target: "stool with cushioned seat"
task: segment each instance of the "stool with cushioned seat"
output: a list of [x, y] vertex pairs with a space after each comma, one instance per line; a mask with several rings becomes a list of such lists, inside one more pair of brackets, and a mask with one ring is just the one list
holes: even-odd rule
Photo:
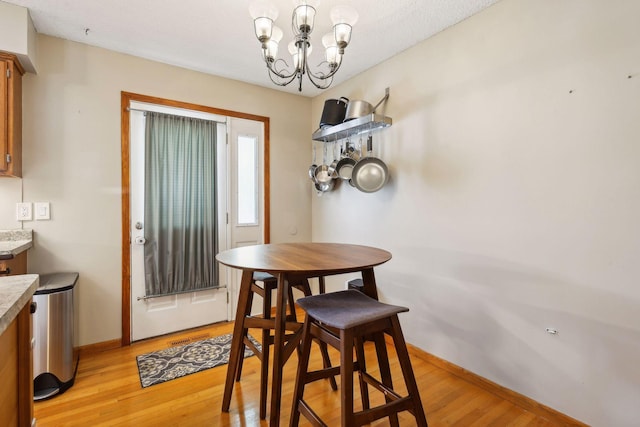
[[[398, 412], [407, 411], [412, 412], [418, 426], [426, 427], [427, 423], [410, 360], [398, 318], [398, 313], [408, 311], [408, 308], [382, 303], [355, 290], [346, 290], [337, 292], [306, 297], [297, 300], [297, 304], [306, 312], [302, 338], [302, 353], [299, 363], [294, 392], [290, 426], [298, 426], [300, 414], [317, 426], [326, 425], [313, 410], [304, 399], [304, 388], [308, 383], [340, 373], [341, 403], [341, 426], [360, 426], [388, 416], [392, 426], [398, 426]], [[390, 372], [387, 355], [378, 355], [382, 382], [367, 373], [365, 359], [364, 342], [367, 337], [384, 340], [385, 333], [392, 337], [407, 390], [407, 396], [401, 396], [394, 390], [390, 376], [383, 373]], [[326, 367], [321, 370], [308, 372], [311, 339], [317, 339], [334, 347], [340, 351], [340, 367]], [[363, 410], [354, 412], [353, 385], [353, 373], [358, 371]], [[368, 389], [369, 385], [385, 394], [385, 403], [374, 408], [370, 408]], [[356, 361], [352, 358], [355, 347]]]

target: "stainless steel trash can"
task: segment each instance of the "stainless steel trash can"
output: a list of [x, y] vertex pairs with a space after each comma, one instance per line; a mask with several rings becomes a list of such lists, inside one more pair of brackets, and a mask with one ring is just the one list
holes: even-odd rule
[[34, 389], [34, 400], [40, 400], [52, 397], [65, 391], [74, 384], [78, 359], [74, 355], [74, 290], [78, 277], [78, 273], [55, 273], [40, 275], [40, 284], [34, 295], [33, 300], [37, 307], [33, 317], [33, 332], [35, 340], [33, 351]]

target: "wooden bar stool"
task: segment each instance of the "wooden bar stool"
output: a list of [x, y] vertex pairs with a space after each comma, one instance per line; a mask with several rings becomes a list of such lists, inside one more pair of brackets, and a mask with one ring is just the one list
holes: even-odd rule
[[[240, 381], [243, 364], [245, 347], [249, 347], [261, 361], [260, 382], [260, 418], [265, 419], [266, 413], [270, 346], [274, 344], [274, 337], [271, 332], [273, 326], [270, 321], [272, 320], [272, 292], [277, 289], [277, 278], [270, 274], [265, 272], [254, 272], [251, 284], [251, 290], [249, 294], [248, 305], [250, 311], [255, 293], [262, 298], [262, 313], [258, 316], [266, 321], [261, 327], [261, 348], [259, 349], [248, 337], [248, 328], [243, 328], [243, 339], [236, 374], [236, 381]], [[293, 288], [300, 290], [306, 296], [312, 296], [308, 279], [301, 279], [290, 284], [287, 299], [288, 311], [287, 318], [288, 330], [294, 330], [300, 327], [297, 321], [293, 292]], [[320, 342], [320, 347], [325, 368], [331, 366], [326, 344]], [[332, 389], [337, 391], [337, 385], [334, 377], [329, 377]], [[319, 293], [324, 293], [324, 281], [321, 277]], [[287, 334], [286, 339], [289, 339], [292, 335]]]
[[[302, 338], [302, 353], [299, 363], [294, 393], [290, 426], [297, 426], [302, 413], [314, 426], [327, 426], [303, 399], [305, 384], [336, 374], [339, 369], [341, 382], [341, 423], [343, 427], [359, 426], [370, 423], [380, 418], [389, 417], [391, 425], [398, 426], [398, 412], [409, 411], [414, 415], [418, 426], [427, 427], [427, 422], [397, 314], [408, 311], [408, 308], [382, 303], [355, 290], [347, 290], [308, 297], [297, 300], [298, 305], [306, 312]], [[377, 343], [386, 334], [392, 336], [408, 393], [404, 398], [393, 390], [391, 378], [383, 373], [389, 371], [388, 357], [378, 354], [378, 361], [382, 375], [382, 382], [367, 373], [365, 360], [364, 345], [365, 337], [374, 336]], [[311, 339], [317, 339], [334, 347], [340, 351], [340, 367], [326, 367], [322, 370], [308, 372]], [[355, 413], [353, 398], [353, 374], [358, 371], [363, 410]], [[370, 409], [368, 385], [385, 394], [386, 403]], [[356, 361], [352, 358], [355, 345]]]

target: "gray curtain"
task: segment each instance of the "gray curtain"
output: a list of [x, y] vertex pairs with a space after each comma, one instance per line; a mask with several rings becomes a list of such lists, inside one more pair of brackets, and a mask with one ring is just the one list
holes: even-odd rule
[[144, 222], [146, 242], [144, 248], [146, 296], [159, 296], [217, 287], [217, 264], [214, 258], [218, 251], [216, 201], [216, 123], [210, 121], [147, 111], [145, 137], [145, 216]]

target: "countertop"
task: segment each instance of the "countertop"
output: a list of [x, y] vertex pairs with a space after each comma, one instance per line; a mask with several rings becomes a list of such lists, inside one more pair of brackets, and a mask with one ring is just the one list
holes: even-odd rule
[[32, 247], [32, 230], [0, 230], [0, 259], [9, 259]]
[[39, 284], [39, 276], [36, 274], [28, 274], [26, 275], [20, 275], [0, 277], [0, 335], [5, 331], [18, 314], [29, 301], [36, 291]]

